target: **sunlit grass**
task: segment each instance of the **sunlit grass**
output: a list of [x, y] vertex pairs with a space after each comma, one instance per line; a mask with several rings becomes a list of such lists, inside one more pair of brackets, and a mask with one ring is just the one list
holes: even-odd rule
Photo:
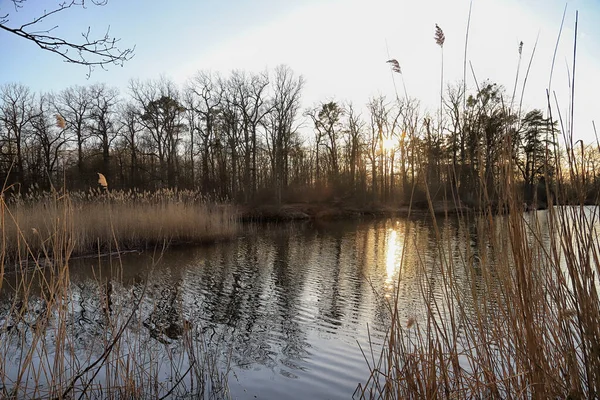
[[68, 238], [74, 253], [80, 255], [120, 249], [144, 249], [154, 245], [209, 242], [232, 236], [237, 231], [233, 206], [215, 204], [204, 199], [198, 193], [186, 191], [138, 192], [92, 192], [56, 193], [45, 193], [33, 196], [10, 198], [5, 206], [4, 227], [5, 252], [8, 257], [38, 255], [51, 248], [55, 230], [58, 226], [68, 227]]

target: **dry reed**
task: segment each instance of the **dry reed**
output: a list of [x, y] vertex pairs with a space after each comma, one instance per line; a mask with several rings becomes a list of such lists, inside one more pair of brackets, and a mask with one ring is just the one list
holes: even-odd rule
[[[202, 335], [200, 326], [191, 326], [178, 311], [169, 313], [174, 332], [145, 328], [145, 322], [157, 310], [155, 295], [148, 288], [144, 280], [125, 286], [116, 278], [122, 274], [122, 265], [108, 258], [111, 277], [98, 276], [96, 280], [74, 285], [70, 283], [70, 258], [74, 251], [85, 251], [96, 246], [106, 246], [119, 235], [130, 235], [127, 242], [134, 245], [172, 238], [196, 241], [232, 233], [233, 222], [225, 227], [223, 223], [230, 220], [226, 211], [196, 201], [198, 196], [190, 193], [165, 192], [154, 194], [117, 193], [89, 201], [88, 196], [100, 196], [95, 194], [60, 195], [56, 193], [25, 199], [14, 198], [9, 206], [5, 202], [5, 196], [0, 196], [0, 227], [2, 231], [2, 255], [0, 267], [0, 398], [161, 398], [191, 395], [197, 398], [227, 398], [228, 361], [221, 356], [222, 351]], [[180, 351], [173, 354], [169, 344], [172, 339], [181, 343]], [[169, 220], [170, 213], [183, 213], [182, 217]]]
[[[359, 385], [355, 394], [357, 398], [454, 398], [537, 398], [598, 398], [600, 391], [600, 302], [598, 295], [600, 271], [599, 207], [585, 205], [586, 194], [577, 162], [572, 156], [559, 177], [546, 176], [546, 194], [550, 202], [546, 211], [524, 213], [508, 140], [502, 152], [507, 166], [499, 180], [504, 185], [498, 189], [505, 214], [497, 215], [490, 209], [475, 218], [478, 246], [472, 246], [470, 237], [465, 235], [458, 250], [455, 243], [444, 242], [440, 233], [442, 226], [437, 220], [428, 194], [437, 245], [433, 266], [424, 264], [425, 255], [419, 255], [417, 265], [408, 266], [404, 257], [400, 269], [417, 268], [422, 272], [421, 286], [423, 318], [405, 320], [398, 308], [398, 296], [388, 302], [391, 325], [385, 344], [380, 350], [373, 349], [367, 357], [371, 373], [366, 382]], [[574, 148], [572, 125], [563, 128], [566, 148]], [[565, 206], [573, 197], [568, 187], [578, 190], [578, 205]], [[466, 292], [463, 283], [457, 280], [458, 269], [469, 277]], [[432, 281], [441, 282], [441, 294], [434, 296], [431, 287]], [[471, 217], [463, 216], [462, 223], [473, 224]], [[485, 199], [487, 188], [481, 187]]]
[[[21, 197], [13, 197], [5, 207], [4, 233], [5, 255], [14, 259], [18, 254], [26, 259], [28, 251], [33, 255], [43, 254], [52, 247], [55, 224], [66, 223], [73, 227], [68, 236], [75, 254], [95, 254], [99, 251], [115, 250], [114, 243], [118, 243], [121, 249], [142, 249], [165, 243], [203, 243], [230, 237], [237, 231], [233, 206], [211, 203], [195, 192], [178, 191], [146, 192], [103, 191], [79, 192], [62, 195], [58, 193], [46, 193]], [[70, 203], [69, 213], [65, 215], [57, 204], [66, 201]]]

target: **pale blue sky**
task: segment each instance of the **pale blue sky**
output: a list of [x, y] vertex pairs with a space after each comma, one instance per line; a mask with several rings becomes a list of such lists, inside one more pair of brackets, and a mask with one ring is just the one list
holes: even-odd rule
[[[129, 78], [157, 78], [161, 73], [181, 84], [199, 70], [213, 70], [225, 74], [234, 69], [258, 71], [284, 63], [307, 79], [304, 94], [305, 108], [321, 100], [352, 101], [360, 106], [367, 102], [369, 97], [381, 93], [394, 98], [393, 87], [387, 64], [388, 52], [401, 63], [409, 95], [422, 99], [423, 110], [435, 111], [439, 94], [439, 48], [432, 39], [436, 22], [445, 32], [445, 80], [450, 83], [462, 80], [464, 43], [469, 0], [300, 0], [290, 1], [260, 0], [252, 1], [182, 0], [175, 2], [147, 0], [110, 0], [105, 7], [90, 6], [85, 10], [69, 10], [52, 22], [60, 26], [55, 32], [76, 37], [89, 26], [100, 34], [110, 25], [112, 34], [121, 38], [123, 47], [136, 45], [135, 57], [123, 67], [110, 66], [107, 72], [97, 68], [90, 80], [86, 80], [87, 68], [64, 63], [58, 56], [40, 51], [34, 44], [0, 31], [0, 46], [3, 56], [0, 62], [0, 82], [22, 82], [37, 91], [59, 90], [67, 86], [101, 81], [126, 91]], [[480, 82], [486, 79], [502, 84], [512, 93], [518, 57], [518, 43], [522, 40], [524, 44], [520, 86], [538, 32], [539, 42], [524, 100], [526, 107], [545, 108], [545, 90], [548, 85], [551, 61], [565, 3], [557, 0], [474, 0], [468, 54]], [[555, 69], [553, 87], [557, 92], [564, 113], [568, 104], [567, 62], [571, 63], [575, 11], [579, 9], [579, 28], [576, 93], [576, 136], [592, 140], [591, 119], [600, 120], [600, 103], [597, 98], [600, 88], [600, 2], [596, 0], [573, 0], [568, 4], [566, 21]], [[55, 4], [56, 0], [29, 0], [16, 14], [10, 1], [0, 0], [0, 15], [10, 12], [14, 21], [27, 20]], [[470, 71], [467, 84], [475, 86]]]

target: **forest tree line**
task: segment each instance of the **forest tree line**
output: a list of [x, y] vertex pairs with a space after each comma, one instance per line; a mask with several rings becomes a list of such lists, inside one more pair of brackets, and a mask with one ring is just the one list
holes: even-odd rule
[[70, 190], [85, 190], [96, 185], [98, 171], [105, 176], [111, 189], [148, 189], [171, 188], [198, 190], [213, 198], [239, 202], [329, 200], [350, 199], [361, 202], [406, 202], [410, 199], [424, 201], [427, 189], [432, 199], [459, 198], [468, 204], [497, 196], [508, 176], [517, 181], [524, 201], [532, 201], [547, 193], [542, 187], [561, 173], [560, 166], [569, 157], [581, 164], [578, 173], [591, 194], [599, 187], [595, 167], [600, 167], [597, 148], [591, 145], [559, 150], [560, 127], [540, 110], [518, 112], [506, 105], [504, 88], [492, 83], [485, 83], [472, 93], [466, 93], [463, 85], [448, 86], [443, 98], [443, 119], [421, 111], [418, 101], [407, 96], [389, 100], [380, 95], [369, 99], [365, 107], [328, 100], [304, 109], [301, 96], [305, 81], [288, 67], [279, 65], [275, 70], [258, 73], [235, 71], [226, 77], [201, 70], [181, 88], [165, 78], [145, 81], [131, 80], [125, 94], [105, 84], [69, 87], [57, 93], [35, 93], [22, 84], [9, 83], [0, 87], [0, 179], [14, 191], [44, 190], [65, 185]]

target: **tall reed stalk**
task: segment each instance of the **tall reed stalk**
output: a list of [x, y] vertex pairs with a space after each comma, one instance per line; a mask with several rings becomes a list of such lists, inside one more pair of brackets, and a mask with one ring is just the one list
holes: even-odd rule
[[443, 93], [444, 71], [444, 54], [443, 50], [445, 41], [445, 36], [443, 30], [436, 24], [435, 34], [434, 37], [436, 44], [440, 46], [441, 53], [440, 84], [440, 98], [439, 121], [438, 132], [439, 138], [441, 141], [442, 131], [443, 107]]

